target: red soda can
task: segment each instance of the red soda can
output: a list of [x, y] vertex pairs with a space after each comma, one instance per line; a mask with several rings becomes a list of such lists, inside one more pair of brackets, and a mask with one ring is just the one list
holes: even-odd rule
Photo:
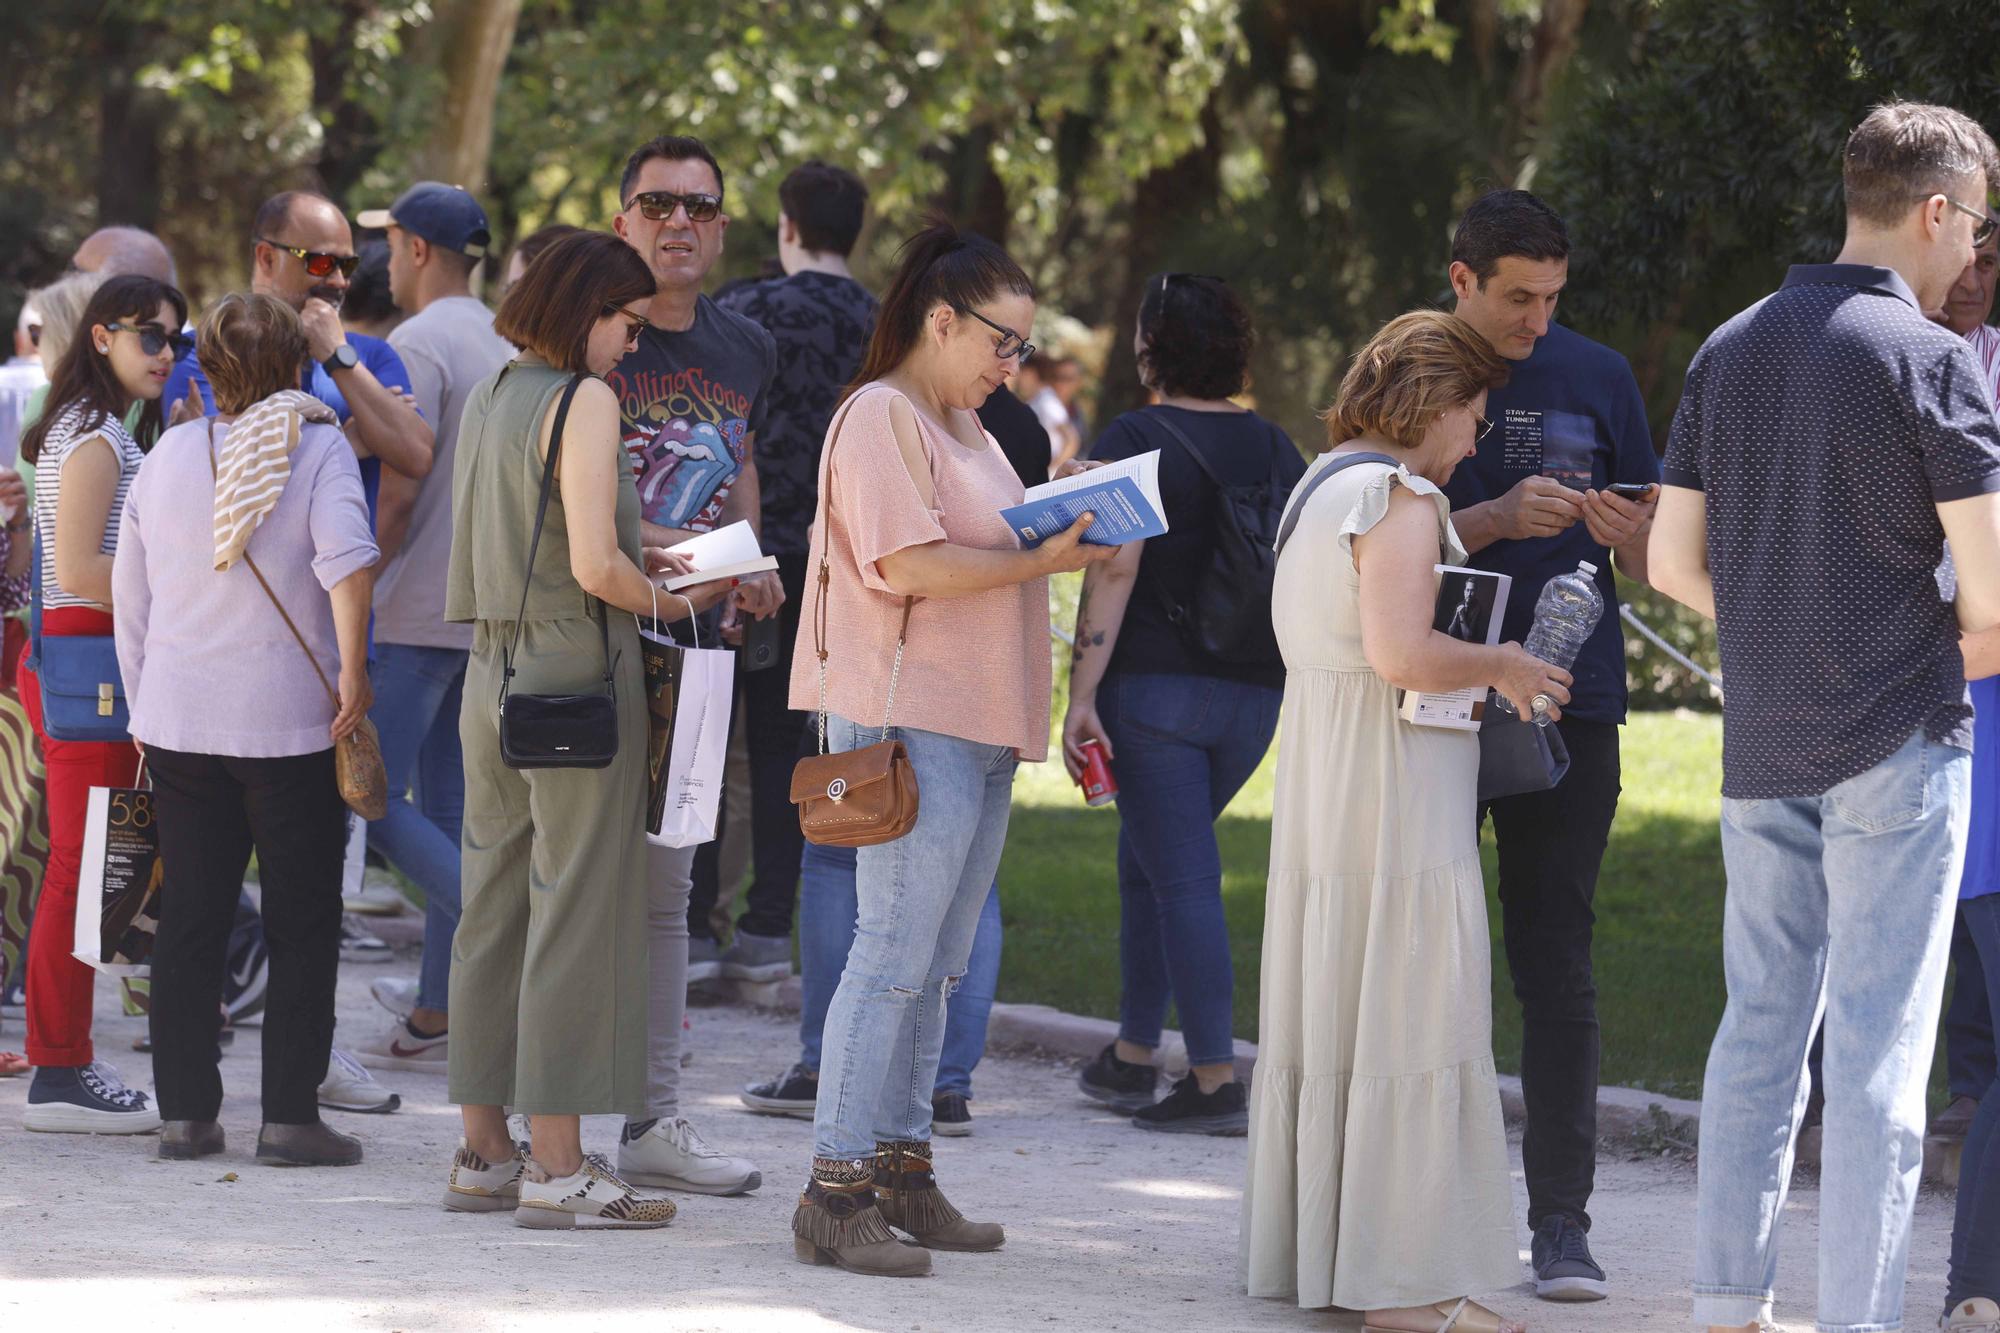
[[1082, 772], [1079, 781], [1088, 806], [1098, 807], [1114, 802], [1118, 794], [1117, 782], [1099, 740], [1089, 739], [1081, 742]]

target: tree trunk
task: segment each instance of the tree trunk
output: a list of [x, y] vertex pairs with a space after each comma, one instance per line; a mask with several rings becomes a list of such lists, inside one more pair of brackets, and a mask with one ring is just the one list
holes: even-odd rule
[[99, 63], [94, 73], [99, 103], [99, 148], [97, 168], [98, 226], [121, 224], [156, 230], [161, 211], [162, 157], [159, 129], [163, 117], [159, 94], [139, 87], [136, 77], [139, 66], [153, 56], [161, 34], [158, 26], [108, 22], [100, 26]]
[[351, 95], [350, 86], [358, 52], [357, 32], [373, 8], [372, 0], [338, 0], [332, 26], [323, 32], [315, 28], [307, 45], [312, 79], [311, 103], [325, 130], [316, 171], [321, 188], [334, 200], [344, 201], [381, 149], [382, 139], [375, 107]]
[[1512, 144], [1522, 144], [1541, 126], [1550, 88], [1577, 48], [1580, 30], [1588, 9], [1588, 0], [1543, 0], [1540, 16], [1527, 49], [1523, 52], [1509, 96], [1508, 137]]
[[434, 129], [420, 157], [420, 171], [426, 176], [462, 186], [477, 195], [485, 189], [498, 89], [514, 40], [522, 0], [440, 0], [434, 21], [425, 29], [422, 45], [444, 73], [445, 86]]

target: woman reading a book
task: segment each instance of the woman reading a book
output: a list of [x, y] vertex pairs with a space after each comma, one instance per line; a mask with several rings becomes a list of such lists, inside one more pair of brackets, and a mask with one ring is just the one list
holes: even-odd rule
[[1326, 418], [1331, 447], [1293, 493], [1274, 583], [1273, 622], [1287, 669], [1274, 813], [1241, 1252], [1248, 1294], [1363, 1310], [1373, 1333], [1518, 1333], [1524, 1327], [1471, 1302], [1469, 1296], [1512, 1286], [1521, 1278], [1506, 1141], [1491, 1050], [1489, 942], [1475, 819], [1479, 745], [1473, 732], [1416, 726], [1398, 719], [1398, 691], [1495, 686], [1528, 717], [1537, 694], [1564, 703], [1570, 676], [1510, 644], [1463, 643], [1433, 629], [1439, 564], [1465, 560], [1440, 487], [1476, 446], [1487, 390], [1505, 382], [1507, 365], [1471, 327], [1450, 314], [1418, 312], [1390, 321], [1356, 357]]
[[[791, 707], [826, 710], [827, 744], [835, 752], [878, 744], [889, 730], [908, 750], [920, 794], [917, 823], [899, 839], [858, 849], [856, 935], [824, 1025], [811, 1178], [792, 1222], [798, 1259], [883, 1276], [928, 1273], [931, 1249], [988, 1251], [1004, 1242], [1000, 1225], [966, 1221], [936, 1187], [931, 1162], [932, 1097], [948, 999], [965, 969], [977, 922], [1002, 856], [1016, 762], [1046, 757], [1051, 691], [1046, 576], [1108, 558], [1112, 548], [1080, 545], [1090, 515], [1032, 550], [1023, 550], [999, 510], [1023, 500], [1022, 483], [974, 414], [987, 397], [1015, 377], [1035, 313], [1034, 288], [1023, 270], [996, 244], [937, 220], [904, 244], [855, 387], [832, 421], [820, 461], [821, 512], [813, 526], [804, 625], [823, 618], [826, 654], [798, 653], [791, 681]], [[913, 1235], [922, 1249], [899, 1244], [891, 1226]]]

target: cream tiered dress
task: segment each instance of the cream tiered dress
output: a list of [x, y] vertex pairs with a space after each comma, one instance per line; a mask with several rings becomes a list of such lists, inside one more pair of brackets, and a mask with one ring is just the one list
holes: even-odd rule
[[1489, 936], [1475, 821], [1479, 748], [1474, 733], [1409, 725], [1396, 717], [1397, 690], [1372, 671], [1363, 655], [1352, 539], [1381, 521], [1394, 488], [1404, 487], [1435, 504], [1442, 562], [1465, 563], [1444, 496], [1429, 481], [1383, 464], [1361, 462], [1334, 474], [1309, 497], [1277, 567], [1272, 616], [1288, 670], [1280, 740], [1261, 973], [1259, 1052], [1253, 1086], [1240, 1242], [1243, 1279], [1251, 1296], [1294, 1297], [1301, 1307], [1363, 1309], [1411, 1306], [1509, 1287], [1521, 1280], [1506, 1142], [1491, 1047]]

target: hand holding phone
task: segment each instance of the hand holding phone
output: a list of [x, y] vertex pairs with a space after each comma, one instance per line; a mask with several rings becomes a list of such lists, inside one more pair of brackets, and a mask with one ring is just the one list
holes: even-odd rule
[[1610, 493], [1630, 502], [1640, 503], [1656, 498], [1657, 485], [1653, 483], [1612, 483], [1604, 489]]

